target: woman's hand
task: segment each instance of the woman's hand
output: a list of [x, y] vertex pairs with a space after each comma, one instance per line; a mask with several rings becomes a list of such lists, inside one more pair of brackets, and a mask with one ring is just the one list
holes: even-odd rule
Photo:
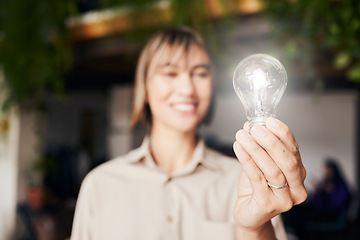
[[249, 123], [245, 123], [244, 129], [237, 132], [236, 136], [236, 140], [233, 147], [236, 155], [243, 167], [238, 186], [238, 197], [234, 211], [234, 216], [237, 227], [237, 234], [240, 239], [245, 236], [249, 239], [270, 239], [274, 238], [274, 232], [270, 220], [275, 216], [283, 212], [290, 210], [293, 206], [302, 202], [307, 198], [307, 192], [304, 185], [306, 171], [302, 163], [297, 143], [290, 129], [282, 122], [274, 118], [268, 118], [265, 126], [256, 125], [249, 130]]

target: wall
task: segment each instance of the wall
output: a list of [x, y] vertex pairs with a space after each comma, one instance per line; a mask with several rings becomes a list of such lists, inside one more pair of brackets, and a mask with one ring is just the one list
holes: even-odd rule
[[39, 120], [39, 115], [27, 112], [16, 113], [14, 112], [9, 115], [9, 130], [7, 135], [2, 137], [0, 144], [0, 187], [1, 191], [0, 204], [0, 239], [10, 239], [14, 229], [15, 223], [16, 203], [26, 201], [26, 194], [27, 181], [26, 174], [28, 169], [36, 159], [38, 155], [37, 149], [38, 140], [36, 130], [36, 124]]
[[[279, 105], [277, 111], [277, 117], [288, 125], [292, 131], [299, 144], [303, 162], [307, 170], [306, 187], [311, 191], [313, 186], [313, 182], [320, 179], [322, 172], [322, 165], [325, 158], [330, 156], [338, 159], [345, 175], [352, 188], [357, 189], [356, 182], [356, 154], [355, 149], [356, 127], [356, 105], [357, 97], [356, 93], [351, 91], [343, 92], [339, 91], [322, 93], [320, 94], [300, 92], [291, 92], [286, 92]], [[234, 140], [236, 131], [242, 128], [243, 124], [247, 121], [243, 107], [240, 101], [234, 92], [228, 92], [224, 91], [216, 96], [214, 110], [214, 115], [210, 125], [201, 127], [200, 132], [205, 137], [216, 137], [218, 141], [231, 147]], [[112, 103], [112, 123], [124, 127], [128, 122], [130, 115], [129, 101], [123, 97], [130, 99], [132, 88], [117, 88], [112, 93], [112, 99], [122, 103], [116, 106]], [[142, 141], [144, 131], [139, 131], [142, 133], [133, 135], [133, 141], [139, 143]], [[129, 148], [126, 138], [123, 148]], [[116, 124], [116, 116], [120, 116], [118, 121]], [[122, 153], [127, 149], [122, 149]], [[124, 132], [125, 136], [129, 133]]]
[[[313, 186], [313, 182], [319, 180], [321, 176], [323, 160], [327, 157], [333, 157], [339, 160], [343, 171], [352, 188], [357, 189], [356, 182], [356, 154], [355, 149], [356, 127], [356, 109], [357, 93], [349, 91], [345, 92], [339, 91], [318, 94], [301, 92], [286, 92], [277, 109], [277, 117], [289, 126], [299, 144], [303, 162], [307, 170], [306, 187], [311, 191]], [[240, 101], [234, 92], [225, 92], [225, 91], [216, 95], [214, 110], [214, 115], [210, 125], [201, 127], [200, 132], [205, 137], [216, 137], [218, 141], [231, 147], [234, 140], [236, 131], [242, 128], [243, 124], [247, 121], [244, 109]], [[130, 100], [132, 88], [117, 88], [112, 93], [112, 99], [122, 102], [115, 107], [114, 102], [112, 109], [113, 113], [112, 122], [124, 128], [124, 123], [128, 124], [130, 113], [129, 101], [122, 99], [127, 96]], [[143, 137], [143, 129], [140, 134], [133, 135], [133, 141], [137, 142], [136, 147], [140, 143]], [[125, 142], [122, 148], [129, 148], [128, 141], [130, 137], [123, 140]], [[116, 115], [121, 115], [117, 123], [115, 123]], [[121, 154], [125, 152], [126, 149], [122, 149]], [[124, 132], [125, 136], [129, 133]], [[113, 156], [117, 155], [113, 152]]]
[[[0, 239], [11, 239], [12, 234], [15, 222], [15, 215], [17, 192], [17, 163], [18, 153], [20, 125], [20, 120], [18, 114], [13, 113], [8, 116], [9, 123], [9, 128], [7, 134], [0, 136], [0, 190], [1, 194], [0, 199]], [[0, 118], [4, 117], [4, 114], [0, 112]]]
[[[356, 132], [356, 93], [352, 92], [333, 92], [317, 95], [313, 93], [295, 93], [287, 92], [279, 104], [277, 117], [288, 125], [292, 130], [300, 146], [301, 155], [307, 171], [306, 185], [309, 191], [312, 189], [312, 182], [320, 178], [322, 171], [322, 165], [324, 158], [331, 156], [336, 158], [340, 161], [343, 171], [352, 187], [356, 188], [355, 136]], [[244, 109], [239, 100], [234, 93], [224, 94], [217, 95], [215, 106], [215, 114], [211, 125], [202, 127], [201, 131], [205, 136], [214, 135], [218, 137], [220, 141], [232, 145], [236, 131], [240, 129], [246, 120], [244, 113]]]
[[111, 159], [124, 154], [133, 148], [133, 133], [130, 127], [130, 123], [132, 103], [132, 98], [133, 86], [119, 86], [117, 87], [113, 87], [110, 92], [110, 96], [108, 104], [108, 108], [109, 130], [107, 135], [108, 143], [108, 153], [109, 159]]

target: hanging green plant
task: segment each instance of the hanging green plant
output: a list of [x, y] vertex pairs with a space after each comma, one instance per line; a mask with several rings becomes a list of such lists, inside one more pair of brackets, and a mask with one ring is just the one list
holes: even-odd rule
[[38, 108], [42, 105], [42, 101], [46, 92], [58, 94], [64, 90], [63, 74], [71, 68], [72, 64], [72, 59], [71, 42], [66, 29], [65, 20], [75, 9], [75, 0], [28, 0], [24, 1], [20, 0], [6, 0], [1, 3], [1, 18], [0, 31], [2, 36], [0, 44], [0, 64], [3, 68], [5, 77], [4, 81], [0, 87], [0, 91], [6, 89], [7, 93], [7, 97], [4, 101], [2, 108], [6, 110], [15, 105], [26, 109], [33, 108]]
[[[0, 86], [0, 91], [6, 89], [7, 96], [2, 105], [2, 109], [8, 109], [12, 106], [19, 106], [25, 109], [38, 109], [42, 107], [44, 96], [48, 94], [58, 94], [64, 92], [64, 74], [70, 70], [73, 64], [72, 59], [72, 40], [66, 23], [70, 16], [76, 15], [78, 0], [5, 0], [0, 3], [0, 64], [3, 68], [5, 79]], [[163, 1], [151, 0], [105, 0], [101, 2], [103, 8], [112, 9], [122, 8], [131, 10], [132, 25], [126, 35], [133, 39], [145, 39], [157, 28], [168, 26], [189, 25], [201, 30], [205, 29], [203, 23], [209, 19], [203, 0], [190, 1], [176, 0]], [[152, 11], [154, 5], [169, 5], [172, 10], [172, 16], [170, 21], [160, 22], [156, 25], [147, 26], [147, 21], [153, 20], [156, 16], [157, 12]], [[144, 23], [144, 16], [147, 18]]]
[[315, 49], [326, 52], [331, 53], [333, 65], [335, 69], [344, 71], [348, 79], [352, 81], [360, 82], [360, 1], [356, 0], [268, 0], [265, 12], [273, 19], [280, 24], [278, 32], [282, 32], [281, 37], [283, 42], [293, 41], [297, 38], [305, 38], [307, 40], [299, 46], [297, 50], [301, 55], [300, 57], [306, 57], [305, 55], [311, 55]]

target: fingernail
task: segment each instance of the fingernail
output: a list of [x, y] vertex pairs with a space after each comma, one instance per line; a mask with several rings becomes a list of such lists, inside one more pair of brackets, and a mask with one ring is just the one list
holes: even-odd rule
[[271, 117], [269, 117], [266, 122], [266, 124], [272, 127], [276, 127], [275, 128], [279, 126], [279, 120], [275, 118]]
[[251, 134], [253, 134], [259, 137], [264, 137], [266, 135], [266, 131], [264, 127], [259, 125], [254, 125], [251, 130]]
[[244, 130], [249, 131], [250, 127], [249, 128], [250, 124], [248, 120], [244, 125], [243, 128]]
[[235, 141], [234, 145], [237, 151], [243, 151], [243, 150], [240, 144], [236, 141]]
[[242, 130], [237, 133], [239, 133], [239, 137], [241, 140], [248, 141], [251, 139], [250, 135], [244, 130]]

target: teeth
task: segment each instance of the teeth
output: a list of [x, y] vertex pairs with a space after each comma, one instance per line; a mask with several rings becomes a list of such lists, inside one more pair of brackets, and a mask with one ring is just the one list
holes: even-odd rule
[[174, 107], [176, 110], [183, 111], [190, 111], [194, 109], [196, 107], [192, 104], [175, 104]]

